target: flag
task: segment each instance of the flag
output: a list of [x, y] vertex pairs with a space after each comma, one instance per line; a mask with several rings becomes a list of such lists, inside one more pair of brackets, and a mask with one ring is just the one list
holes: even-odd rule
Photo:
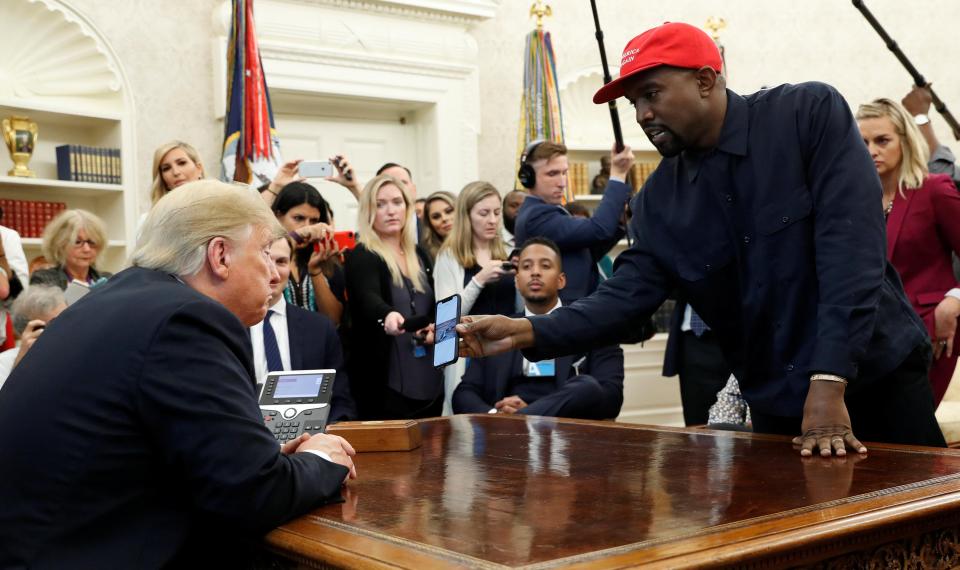
[[[560, 100], [556, 74], [555, 58], [550, 34], [539, 27], [526, 36], [523, 88], [518, 139], [517, 165], [524, 149], [531, 142], [537, 140], [546, 140], [560, 143], [564, 141]], [[567, 197], [567, 201], [573, 200], [572, 195]], [[572, 192], [568, 184], [567, 193]]]
[[272, 180], [282, 164], [279, 147], [279, 140], [275, 131], [271, 105], [256, 37], [253, 13], [253, 0], [232, 0], [233, 8], [231, 33], [227, 53], [228, 86], [221, 177], [223, 181], [239, 181], [259, 186]]

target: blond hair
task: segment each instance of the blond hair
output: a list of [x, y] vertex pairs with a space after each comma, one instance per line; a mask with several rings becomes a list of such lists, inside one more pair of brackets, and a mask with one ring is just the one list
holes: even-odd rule
[[[477, 181], [468, 184], [462, 189], [457, 200], [454, 227], [440, 251], [449, 251], [461, 266], [465, 268], [473, 268], [477, 263], [474, 247], [472, 225], [470, 217], [471, 210], [481, 201], [491, 196], [496, 196], [499, 204], [501, 199], [499, 191], [489, 182]], [[490, 245], [490, 251], [492, 259], [506, 259], [507, 253], [499, 227], [497, 232]], [[502, 215], [499, 226], [502, 228]]]
[[165, 183], [160, 172], [161, 160], [171, 151], [178, 148], [183, 150], [188, 157], [204, 172], [203, 166], [200, 160], [198, 151], [191, 145], [185, 142], [179, 141], [171, 141], [162, 145], [156, 149], [154, 154], [152, 171], [154, 176], [151, 191], [151, 203], [155, 204], [170, 190]]
[[155, 204], [146, 217], [130, 264], [134, 266], [158, 270], [181, 276], [194, 275], [202, 269], [209, 241], [217, 237], [223, 237], [234, 242], [241, 242], [249, 238], [254, 228], [268, 228], [278, 239], [286, 233], [264, 201], [245, 185], [233, 185], [214, 180], [201, 180], [185, 184], [170, 192]]
[[898, 188], [901, 193], [907, 188], [919, 188], [928, 174], [928, 163], [930, 151], [919, 129], [909, 112], [900, 104], [886, 98], [879, 98], [868, 104], [860, 105], [856, 114], [856, 121], [868, 119], [887, 118], [891, 121], [899, 138], [902, 155], [898, 177]]
[[377, 200], [380, 189], [387, 185], [395, 185], [401, 192], [406, 210], [402, 218], [403, 222], [400, 238], [400, 244], [407, 262], [408, 276], [417, 291], [426, 291], [426, 284], [421, 275], [421, 266], [416, 250], [415, 230], [408, 217], [414, 205], [402, 182], [394, 177], [386, 174], [381, 174], [368, 182], [362, 191], [359, 203], [358, 224], [358, 240], [366, 249], [379, 256], [386, 264], [391, 276], [393, 284], [398, 287], [403, 287], [403, 275], [395, 256], [388, 246], [382, 241], [373, 227], [377, 211]]
[[426, 197], [424, 208], [424, 216], [422, 234], [421, 245], [433, 259], [435, 258], [445, 240], [436, 232], [429, 218], [431, 204], [438, 201], [455, 208], [457, 198], [452, 193], [445, 191], [437, 191]]
[[42, 243], [42, 248], [44, 256], [53, 263], [59, 266], [65, 265], [67, 248], [72, 247], [76, 241], [80, 230], [85, 230], [88, 239], [94, 242], [98, 259], [106, 244], [106, 231], [104, 223], [99, 217], [88, 211], [80, 209], [69, 209], [56, 216], [46, 227], [43, 232]]

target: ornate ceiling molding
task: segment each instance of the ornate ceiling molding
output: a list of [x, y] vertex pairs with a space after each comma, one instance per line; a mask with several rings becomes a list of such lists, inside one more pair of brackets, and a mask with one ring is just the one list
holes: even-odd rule
[[0, 5], [0, 20], [6, 24], [0, 38], [0, 53], [4, 54], [0, 61], [0, 96], [19, 98], [58, 97], [112, 98], [121, 92], [123, 83], [121, 74], [112, 53], [90, 23], [56, 0], [4, 0]]
[[460, 24], [472, 24], [494, 17], [502, 0], [290, 0], [301, 3], [315, 5], [322, 5], [388, 15], [448, 22]]

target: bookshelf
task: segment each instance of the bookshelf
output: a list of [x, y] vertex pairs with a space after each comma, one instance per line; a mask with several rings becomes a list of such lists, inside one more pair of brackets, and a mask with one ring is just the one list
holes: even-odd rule
[[[59, 50], [40, 50], [28, 59], [25, 53], [11, 53], [0, 62], [0, 77], [9, 78], [0, 84], [0, 120], [14, 115], [27, 117], [38, 125], [38, 137], [29, 165], [36, 178], [13, 177], [6, 175], [13, 163], [5, 146], [0, 150], [0, 198], [13, 200], [63, 202], [69, 208], [82, 208], [99, 216], [105, 223], [108, 239], [97, 265], [98, 269], [115, 272], [124, 268], [133, 243], [136, 208], [132, 98], [115, 53], [89, 21], [62, 3], [40, 4], [25, 0], [0, 3], [0, 21], [30, 21], [50, 32], [42, 41], [59, 46]], [[57, 178], [56, 146], [73, 144], [120, 149], [123, 170], [120, 184], [63, 181]], [[29, 260], [41, 254], [41, 238], [23, 238], [24, 250]], [[26, 58], [32, 63], [29, 67], [16, 63]]]

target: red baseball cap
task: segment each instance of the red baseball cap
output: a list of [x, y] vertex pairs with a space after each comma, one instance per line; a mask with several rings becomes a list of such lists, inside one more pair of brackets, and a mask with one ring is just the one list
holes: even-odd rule
[[719, 73], [722, 67], [722, 58], [716, 43], [701, 29], [685, 23], [674, 23], [668, 22], [644, 32], [630, 41], [623, 50], [619, 77], [602, 87], [593, 97], [593, 102], [599, 104], [624, 96], [623, 80], [647, 69], [663, 65], [685, 68], [698, 69], [704, 67], [711, 67]]

